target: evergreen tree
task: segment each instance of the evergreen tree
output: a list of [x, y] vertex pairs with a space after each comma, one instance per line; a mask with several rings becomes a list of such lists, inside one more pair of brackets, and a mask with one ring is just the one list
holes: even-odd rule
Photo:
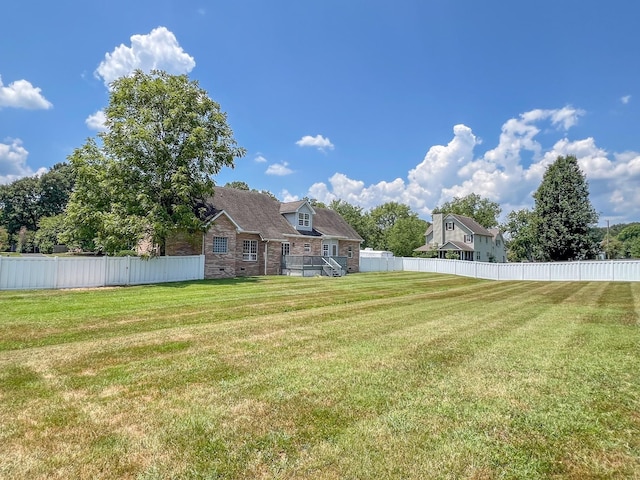
[[597, 251], [597, 244], [590, 232], [599, 217], [590, 202], [588, 184], [575, 156], [560, 157], [547, 168], [538, 190], [534, 194], [536, 223], [535, 227], [537, 247], [536, 258], [545, 261], [557, 261], [578, 260], [593, 257]]

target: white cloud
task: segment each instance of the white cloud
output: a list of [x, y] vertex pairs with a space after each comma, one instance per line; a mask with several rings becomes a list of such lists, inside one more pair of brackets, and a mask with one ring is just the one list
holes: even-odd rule
[[103, 110], [99, 110], [93, 114], [88, 117], [85, 122], [89, 129], [100, 131], [105, 131], [106, 129], [105, 123], [106, 119], [106, 116]]
[[325, 149], [334, 150], [334, 145], [330, 142], [329, 138], [326, 138], [319, 134], [314, 137], [308, 135], [304, 136], [295, 143], [301, 147], [314, 147], [319, 149], [317, 150], [324, 151]]
[[[533, 206], [532, 194], [538, 187], [546, 169], [559, 155], [575, 155], [589, 183], [592, 203], [597, 210], [621, 221], [637, 220], [640, 216], [640, 191], [637, 187], [640, 177], [640, 153], [630, 152], [611, 154], [597, 146], [593, 138], [571, 140], [566, 137], [568, 131], [586, 112], [570, 107], [557, 109], [535, 109], [508, 120], [503, 124], [497, 145], [478, 156], [475, 152], [480, 142], [469, 126], [455, 125], [452, 139], [445, 145], [436, 145], [429, 148], [423, 160], [408, 172], [406, 179], [398, 178], [390, 182], [383, 181], [367, 186], [362, 181], [350, 178], [341, 173], [334, 174], [327, 182], [314, 183], [309, 189], [310, 196], [326, 203], [338, 198], [368, 209], [389, 201], [405, 203], [428, 220], [432, 208], [455, 197], [475, 193], [500, 203], [504, 216], [514, 209]], [[551, 148], [545, 150], [536, 138], [542, 130], [547, 134], [557, 131], [561, 136]]]
[[34, 87], [31, 83], [26, 80], [18, 80], [11, 83], [7, 86], [3, 85], [2, 79], [0, 76], [0, 108], [4, 107], [8, 107], [30, 109], [51, 109], [53, 105], [47, 100], [43, 96], [40, 88]]
[[266, 163], [267, 161], [267, 159], [263, 156], [260, 154], [258, 154], [254, 159], [256, 163]]
[[113, 81], [121, 77], [130, 75], [134, 70], [139, 69], [147, 73], [154, 69], [164, 70], [171, 74], [182, 74], [190, 72], [195, 66], [195, 59], [187, 54], [178, 43], [174, 34], [165, 27], [159, 26], [146, 35], [131, 35], [131, 47], [122, 44], [114, 49], [112, 53], [106, 53], [105, 58], [95, 71], [95, 76], [102, 79], [107, 86]]
[[288, 190], [285, 189], [281, 191], [280, 197], [283, 202], [291, 202], [300, 200], [300, 198], [296, 195], [291, 194]]
[[621, 97], [620, 101], [625, 105], [629, 103], [631, 99], [631, 95], [626, 95], [622, 97]]
[[42, 168], [35, 172], [26, 164], [28, 156], [28, 151], [24, 148], [20, 139], [13, 139], [9, 138], [4, 140], [6, 143], [0, 143], [0, 184], [8, 184], [22, 177], [45, 173], [47, 168]]
[[287, 162], [278, 163], [269, 165], [269, 166], [265, 172], [268, 175], [281, 176], [285, 176], [293, 173], [293, 170], [290, 169]]

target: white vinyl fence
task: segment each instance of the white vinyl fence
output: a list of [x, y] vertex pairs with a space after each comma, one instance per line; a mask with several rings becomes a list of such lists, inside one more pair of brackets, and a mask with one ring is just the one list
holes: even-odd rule
[[19, 289], [47, 289], [92, 287], [145, 284], [204, 279], [204, 255], [193, 256], [159, 257], [147, 259], [132, 257], [0, 257], [0, 290]]
[[620, 261], [591, 261], [552, 263], [489, 263], [470, 261], [418, 258], [364, 258], [360, 257], [360, 272], [396, 271], [414, 271], [451, 274], [470, 277], [497, 280], [584, 281], [640, 281], [640, 260]]

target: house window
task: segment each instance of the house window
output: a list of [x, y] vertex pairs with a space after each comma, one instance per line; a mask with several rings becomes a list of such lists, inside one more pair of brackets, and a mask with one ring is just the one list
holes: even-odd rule
[[311, 253], [311, 245], [309, 243], [305, 243], [304, 246], [304, 253]]
[[479, 261], [481, 260], [481, 254], [480, 252], [476, 252], [476, 260]]
[[221, 254], [228, 253], [228, 238], [226, 237], [214, 237], [213, 240], [213, 253], [217, 253]]
[[464, 242], [467, 243], [473, 243], [473, 235], [464, 235]]
[[327, 244], [323, 244], [322, 249], [322, 254], [324, 257], [328, 257], [329, 255], [329, 245]]
[[309, 227], [310, 225], [310, 214], [308, 213], [298, 213], [298, 225], [300, 226]]
[[496, 240], [496, 246], [499, 247], [500, 247], [501, 244], [500, 240]]
[[445, 230], [450, 231], [454, 230], [454, 222], [446, 222], [445, 225]]
[[353, 258], [353, 247], [351, 246], [349, 246], [347, 250], [347, 257], [349, 258]]
[[243, 261], [257, 261], [257, 240], [243, 240]]
[[283, 242], [282, 245], [282, 256], [285, 256], [290, 255], [290, 243], [287, 242]]

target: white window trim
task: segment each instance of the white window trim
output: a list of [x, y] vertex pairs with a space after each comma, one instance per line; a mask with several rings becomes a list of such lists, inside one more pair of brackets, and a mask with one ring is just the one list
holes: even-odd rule
[[311, 244], [309, 243], [305, 243], [304, 246], [304, 253], [311, 253]]
[[453, 231], [455, 227], [455, 223], [453, 222], [445, 222], [445, 231]]
[[243, 240], [243, 261], [257, 261], [257, 240]]
[[290, 255], [291, 248], [291, 244], [288, 242], [283, 242], [281, 252], [282, 252], [282, 256]]
[[298, 215], [298, 226], [309, 227], [310, 227], [310, 214], [308, 213], [299, 212]]
[[353, 258], [353, 246], [348, 246], [347, 251], [347, 257], [349, 258]]

